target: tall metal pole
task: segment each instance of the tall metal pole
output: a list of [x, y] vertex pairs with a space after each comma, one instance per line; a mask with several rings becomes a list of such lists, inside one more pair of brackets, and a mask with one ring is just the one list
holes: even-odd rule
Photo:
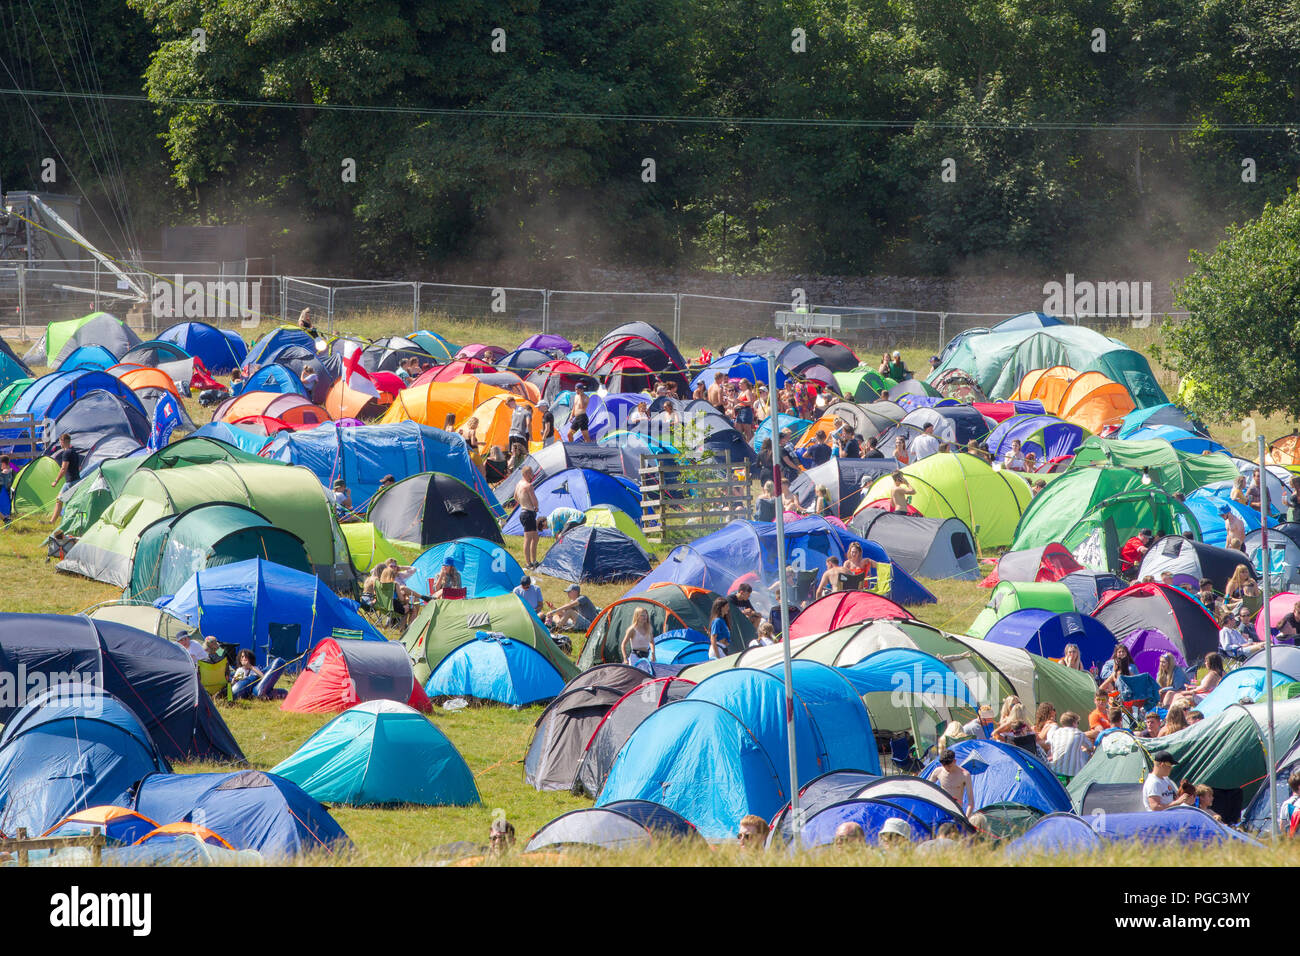
[[795, 850], [799, 847], [801, 823], [794, 715], [794, 698], [789, 633], [788, 611], [789, 607], [786, 564], [786, 547], [784, 537], [784, 516], [781, 459], [782, 455], [779, 422], [779, 403], [777, 390], [776, 355], [768, 355], [768, 370], [769, 409], [773, 442], [773, 478], [776, 498], [775, 505], [775, 527], [777, 551], [778, 597], [780, 609], [781, 632], [779, 636], [783, 650], [789, 771], [790, 776], [792, 833]]
[[1269, 789], [1270, 825], [1271, 838], [1276, 841], [1278, 834], [1278, 812], [1275, 777], [1276, 770], [1272, 646], [1269, 574], [1271, 563], [1268, 541], [1268, 506], [1267, 471], [1265, 467], [1265, 440], [1261, 434], [1258, 438], [1258, 460], [1260, 472], [1261, 565], [1263, 612], [1265, 651], [1267, 726], [1266, 752], [1268, 773], [1266, 785]]

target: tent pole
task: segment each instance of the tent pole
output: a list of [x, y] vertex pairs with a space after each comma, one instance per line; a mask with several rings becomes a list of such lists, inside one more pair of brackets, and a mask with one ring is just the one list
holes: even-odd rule
[[776, 384], [777, 355], [773, 354], [767, 357], [767, 372], [773, 439], [773, 477], [775, 492], [775, 526], [777, 554], [778, 593], [781, 627], [780, 639], [783, 651], [789, 771], [793, 847], [798, 851], [802, 821], [799, 800], [799, 789], [794, 718], [794, 701], [788, 615], [789, 607], [786, 566], [786, 549], [784, 537], [784, 517], [781, 463], [782, 455], [779, 424], [779, 402]]
[[1270, 555], [1268, 544], [1268, 510], [1267, 471], [1265, 467], [1265, 439], [1260, 434], [1257, 438], [1258, 461], [1260, 472], [1261, 564], [1266, 680], [1267, 734], [1266, 743], [1268, 776], [1266, 785], [1269, 789], [1270, 825], [1271, 840], [1275, 842], [1278, 837], [1278, 812], [1275, 777], [1276, 773], [1274, 706], [1271, 618], [1269, 584]]

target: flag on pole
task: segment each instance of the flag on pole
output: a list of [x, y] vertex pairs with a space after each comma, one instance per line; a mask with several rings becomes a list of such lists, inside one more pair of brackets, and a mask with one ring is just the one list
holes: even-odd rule
[[360, 343], [352, 341], [345, 341], [343, 345], [343, 380], [346, 388], [369, 395], [374, 398], [378, 398], [380, 394], [378, 389], [370, 375], [360, 363], [363, 348]]
[[181, 420], [180, 411], [175, 398], [169, 394], [165, 394], [155, 405], [153, 423], [147, 447], [151, 450], [157, 450], [167, 445], [173, 430]]

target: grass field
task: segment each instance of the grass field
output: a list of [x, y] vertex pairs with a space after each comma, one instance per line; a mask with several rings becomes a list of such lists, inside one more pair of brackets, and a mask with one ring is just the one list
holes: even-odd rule
[[[590, 804], [587, 800], [562, 793], [538, 793], [523, 782], [522, 760], [541, 708], [474, 707], [451, 713], [438, 710], [432, 718], [460, 750], [476, 777], [483, 804], [472, 808], [332, 808], [332, 812], [357, 845], [357, 854], [335, 861], [314, 857], [306, 862], [346, 862], [367, 865], [400, 865], [425, 861], [434, 846], [461, 840], [483, 843], [493, 814], [501, 810], [515, 823], [521, 841], [560, 813]], [[41, 544], [50, 527], [39, 518], [20, 518], [0, 534], [0, 591], [7, 595], [4, 610], [71, 614], [120, 596], [118, 589], [55, 571]], [[661, 846], [650, 851], [506, 861], [538, 864], [697, 865], [748, 863], [793, 864], [994, 864], [1005, 862], [999, 850], [979, 848], [939, 857], [834, 851], [792, 857], [786, 853], [742, 857], [734, 847], [700, 848]], [[267, 769], [291, 754], [329, 718], [324, 716], [287, 714], [265, 701], [220, 705], [222, 713], [253, 767]], [[915, 611], [921, 619], [946, 630], [964, 632], [990, 593], [969, 582], [925, 581], [940, 600]], [[1197, 865], [1289, 865], [1300, 860], [1300, 850], [1289, 847], [1274, 852], [1239, 848], [1196, 852]], [[1254, 429], [1265, 430], [1270, 439], [1291, 430], [1293, 423], [1272, 419], [1215, 426], [1214, 437], [1239, 455], [1254, 456]], [[1141, 851], [1111, 848], [1101, 855], [1068, 861], [1082, 865], [1186, 865], [1186, 853], [1173, 849]], [[514, 347], [516, 332], [487, 322], [447, 323], [434, 328], [458, 344], [475, 341]], [[345, 331], [373, 336], [409, 330], [409, 316], [376, 316]], [[585, 589], [599, 607], [619, 597], [626, 588], [608, 586]], [[1129, 335], [1130, 344], [1149, 353], [1159, 336], [1158, 328]], [[905, 349], [905, 359], [912, 369], [928, 368], [929, 350]], [[564, 584], [544, 577], [538, 580], [548, 601], [558, 603]], [[186, 404], [197, 425], [207, 420], [210, 414], [192, 401]], [[1152, 361], [1168, 392], [1174, 391], [1166, 371]], [[177, 768], [185, 772], [216, 769], [212, 765], [194, 764]], [[522, 557], [519, 539], [507, 540], [516, 557]], [[27, 345], [13, 342], [20, 355]], [[718, 352], [726, 343], [709, 343]]]

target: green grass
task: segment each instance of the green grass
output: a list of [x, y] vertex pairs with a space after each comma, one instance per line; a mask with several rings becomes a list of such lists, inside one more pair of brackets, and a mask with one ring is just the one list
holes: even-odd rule
[[[459, 749], [475, 775], [483, 803], [476, 807], [330, 808], [357, 846], [356, 854], [341, 860], [310, 856], [305, 862], [400, 865], [426, 861], [432, 847], [461, 840], [483, 843], [492, 817], [501, 811], [516, 825], [521, 842], [555, 816], [591, 802], [565, 793], [537, 793], [523, 781], [522, 760], [541, 709], [484, 706], [453, 712], [435, 711], [432, 718]], [[55, 571], [41, 544], [50, 528], [42, 519], [25, 516], [0, 533], [0, 589], [6, 610], [70, 614], [119, 597], [118, 589]], [[613, 854], [587, 853], [564, 856], [564, 864], [708, 866], [744, 864], [779, 865], [916, 865], [951, 864], [1004, 865], [1007, 861], [998, 848], [974, 847], [937, 858], [905, 853], [887, 858], [873, 851], [828, 850], [812, 854], [743, 854], [732, 846], [708, 848], [666, 844], [647, 850]], [[220, 710], [253, 767], [268, 769], [291, 754], [330, 716], [290, 714], [267, 702], [221, 703]], [[914, 609], [920, 619], [946, 630], [964, 633], [990, 594], [972, 582], [926, 581], [939, 603]], [[460, 346], [474, 341], [514, 348], [521, 337], [514, 325], [446, 320], [429, 322], [424, 324]], [[1187, 853], [1171, 848], [1136, 850], [1112, 847], [1097, 856], [1051, 860], [1055, 865], [1186, 865]], [[1289, 843], [1277, 852], [1235, 848], [1198, 851], [1197, 862], [1204, 865], [1288, 865], [1300, 862], [1300, 848]], [[408, 331], [409, 317], [382, 313], [346, 323], [339, 331], [371, 337]], [[1217, 425], [1211, 430], [1218, 441], [1244, 457], [1255, 450], [1243, 423]], [[626, 591], [622, 586], [590, 586], [585, 589], [597, 606], [605, 606]], [[1274, 437], [1291, 430], [1294, 424], [1277, 418], [1255, 420], [1252, 425]], [[1159, 329], [1134, 331], [1127, 340], [1149, 354]], [[538, 580], [548, 601], [559, 604], [565, 584], [542, 576]], [[910, 368], [928, 368], [929, 349], [902, 349]], [[210, 413], [191, 401], [186, 405], [197, 425], [208, 419]], [[516, 855], [501, 862], [549, 865], [556, 857], [525, 859]], [[1167, 371], [1153, 360], [1153, 366], [1168, 391], [1174, 390]], [[195, 763], [176, 768], [186, 772], [217, 769], [213, 765]], [[519, 538], [506, 542], [516, 557], [522, 558]]]

